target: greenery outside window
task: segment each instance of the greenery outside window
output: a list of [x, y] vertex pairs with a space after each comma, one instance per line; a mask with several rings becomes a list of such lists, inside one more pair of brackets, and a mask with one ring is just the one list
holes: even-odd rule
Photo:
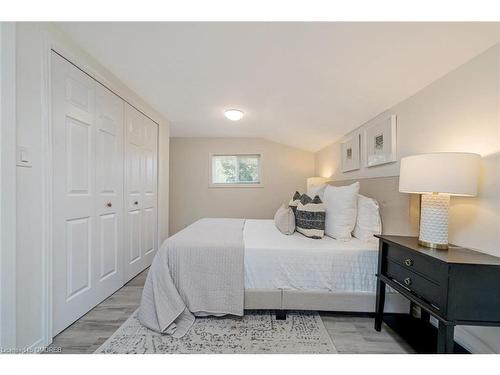
[[261, 171], [261, 154], [211, 154], [211, 168], [210, 185], [213, 187], [258, 187], [262, 186]]

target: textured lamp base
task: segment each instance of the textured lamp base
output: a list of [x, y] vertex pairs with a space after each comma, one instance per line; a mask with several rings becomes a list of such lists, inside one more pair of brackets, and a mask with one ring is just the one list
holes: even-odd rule
[[420, 225], [419, 244], [426, 247], [441, 249], [448, 249], [448, 215], [450, 196], [445, 194], [423, 194], [421, 198], [421, 210]]

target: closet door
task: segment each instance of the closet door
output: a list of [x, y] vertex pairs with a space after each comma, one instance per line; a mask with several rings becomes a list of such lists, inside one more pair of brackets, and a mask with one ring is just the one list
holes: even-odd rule
[[126, 105], [125, 118], [126, 130], [126, 221], [125, 280], [129, 280], [150, 265], [157, 249], [157, 139], [158, 129], [156, 124], [130, 105]]
[[150, 265], [157, 250], [158, 243], [157, 206], [157, 154], [158, 128], [157, 124], [143, 115], [145, 139], [143, 150], [145, 165], [143, 188], [143, 206], [142, 251], [144, 255], [146, 267]]
[[57, 334], [121, 286], [123, 281], [123, 265], [121, 255], [122, 240], [123, 184], [123, 104], [121, 100], [84, 73], [56, 54], [52, 52], [52, 115], [53, 137], [53, 279], [53, 335]]
[[95, 160], [96, 186], [96, 228], [98, 265], [95, 276], [100, 300], [104, 299], [123, 285], [123, 248], [124, 244], [123, 237], [123, 194], [124, 172], [123, 141], [124, 101], [100, 84], [96, 82], [96, 156]]

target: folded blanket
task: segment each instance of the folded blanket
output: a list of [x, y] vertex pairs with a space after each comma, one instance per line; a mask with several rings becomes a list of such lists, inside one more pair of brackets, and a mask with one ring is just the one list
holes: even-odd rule
[[243, 219], [201, 219], [168, 239], [162, 244], [151, 265], [144, 288], [139, 313], [139, 320], [145, 326], [158, 332], [171, 334], [175, 337], [181, 337], [187, 333], [194, 322], [194, 316], [219, 315], [229, 314], [242, 316], [244, 307], [244, 266]]

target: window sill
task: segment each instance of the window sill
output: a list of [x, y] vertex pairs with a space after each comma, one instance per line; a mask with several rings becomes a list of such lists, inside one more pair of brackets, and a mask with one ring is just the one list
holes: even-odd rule
[[218, 184], [210, 183], [209, 186], [209, 188], [263, 188], [264, 186], [264, 184], [263, 183], [255, 184]]

